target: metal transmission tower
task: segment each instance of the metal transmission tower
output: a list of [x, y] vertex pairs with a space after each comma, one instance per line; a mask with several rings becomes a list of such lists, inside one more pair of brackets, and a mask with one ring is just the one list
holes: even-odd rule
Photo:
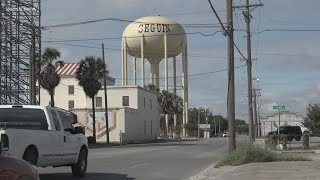
[[40, 4], [40, 0], [0, 0], [0, 76], [0, 104], [36, 104], [36, 94], [39, 94], [39, 88], [36, 87], [36, 72], [40, 69], [41, 41], [40, 17], [41, 15]]

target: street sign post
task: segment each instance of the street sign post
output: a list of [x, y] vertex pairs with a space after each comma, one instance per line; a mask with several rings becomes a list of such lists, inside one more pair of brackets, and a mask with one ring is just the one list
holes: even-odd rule
[[273, 106], [274, 111], [275, 110], [278, 110], [279, 115], [278, 130], [278, 150], [280, 150], [280, 110], [284, 110], [285, 108], [285, 106], [281, 105], [275, 105], [277, 106]]

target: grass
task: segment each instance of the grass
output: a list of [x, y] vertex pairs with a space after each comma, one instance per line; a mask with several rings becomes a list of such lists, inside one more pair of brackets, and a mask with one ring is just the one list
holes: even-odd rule
[[277, 154], [276, 152], [266, 149], [264, 149], [258, 146], [248, 143], [240, 145], [235, 151], [234, 151], [226, 155], [221, 161], [216, 164], [216, 167], [226, 166], [229, 165], [233, 166], [237, 166], [250, 163], [264, 162], [285, 161], [305, 161], [310, 160], [306, 157], [301, 155], [291, 154]]

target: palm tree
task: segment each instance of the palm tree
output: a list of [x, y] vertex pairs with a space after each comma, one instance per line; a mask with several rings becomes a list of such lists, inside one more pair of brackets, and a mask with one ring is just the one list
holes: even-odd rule
[[95, 115], [95, 103], [94, 98], [97, 93], [98, 93], [102, 86], [98, 79], [100, 79], [104, 77], [104, 73], [108, 73], [109, 72], [104, 72], [104, 66], [105, 66], [103, 61], [101, 58], [97, 58], [93, 56], [88, 56], [84, 58], [86, 59], [80, 61], [80, 63], [79, 67], [76, 72], [76, 77], [79, 82], [79, 85], [82, 86], [85, 93], [88, 97], [92, 99], [92, 105], [93, 117], [92, 115], [93, 121], [93, 134], [94, 142], [96, 142], [96, 129], [95, 122], [96, 124]]
[[159, 91], [159, 87], [157, 87], [157, 86], [152, 84], [148, 84], [147, 87], [147, 89], [152, 91], [160, 93], [159, 92], [160, 90]]
[[51, 99], [51, 105], [53, 108], [55, 104], [54, 101], [54, 92], [55, 88], [59, 85], [61, 79], [59, 74], [56, 73], [56, 68], [59, 66], [63, 66], [64, 62], [62, 61], [56, 61], [54, 66], [53, 61], [59, 58], [60, 58], [60, 52], [56, 49], [50, 48], [46, 48], [42, 56], [42, 58], [40, 62], [42, 69], [38, 75], [38, 77], [39, 83], [41, 87], [47, 90], [50, 95]]

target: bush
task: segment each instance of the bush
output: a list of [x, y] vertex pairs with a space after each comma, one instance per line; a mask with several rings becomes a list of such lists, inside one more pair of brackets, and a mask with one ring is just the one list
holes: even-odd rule
[[276, 152], [266, 149], [264, 149], [258, 146], [248, 143], [240, 145], [235, 151], [234, 151], [226, 155], [221, 161], [216, 164], [216, 167], [224, 166], [228, 165], [235, 166], [251, 163], [262, 162], [285, 161], [304, 161], [309, 160], [309, 159], [303, 156], [292, 154], [277, 154]]
[[271, 135], [269, 135], [266, 140], [266, 147], [272, 150], [275, 150], [278, 142], [277, 141], [278, 137], [277, 139], [277, 135], [273, 134]]
[[309, 135], [307, 134], [303, 134], [303, 138], [302, 136], [303, 140], [303, 148], [306, 149], [310, 149], [309, 142]]
[[288, 138], [288, 136], [286, 135], [281, 135], [280, 137], [280, 141], [283, 146], [283, 149], [286, 150], [287, 150]]
[[217, 167], [221, 166], [230, 165], [235, 166], [249, 163], [258, 162], [270, 162], [274, 161], [275, 155], [275, 153], [269, 150], [261, 148], [261, 147], [248, 143], [249, 144], [244, 144], [240, 145], [237, 149], [224, 157], [222, 161], [221, 161], [216, 165]]
[[[266, 144], [267, 148], [272, 149], [270, 150], [275, 150], [277, 149], [278, 141], [278, 135], [273, 134], [269, 136], [268, 136], [266, 140]], [[287, 148], [288, 140], [288, 136], [286, 135], [280, 134], [280, 142], [282, 145], [284, 150], [288, 149]]]

